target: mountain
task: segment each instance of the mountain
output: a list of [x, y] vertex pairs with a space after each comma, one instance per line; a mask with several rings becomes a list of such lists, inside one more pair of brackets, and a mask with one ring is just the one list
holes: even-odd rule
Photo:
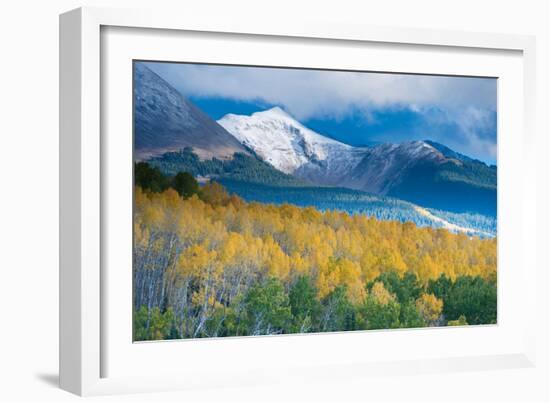
[[495, 166], [490, 166], [478, 161], [462, 161], [451, 158], [445, 157], [439, 160], [418, 160], [408, 166], [391, 186], [385, 194], [396, 197], [402, 198], [421, 205], [427, 207], [454, 212], [472, 212], [496, 217], [497, 207], [497, 170]]
[[496, 168], [458, 153], [443, 145], [429, 141], [410, 141], [397, 144], [384, 144], [368, 147], [354, 147], [329, 138], [306, 127], [280, 108], [276, 107], [262, 112], [257, 112], [249, 116], [229, 114], [217, 121], [242, 144], [253, 151], [257, 156], [277, 169], [320, 186], [337, 186], [400, 198], [426, 207], [460, 213], [467, 212], [496, 216]]
[[134, 128], [135, 158], [140, 160], [160, 155], [166, 152], [177, 151], [186, 147], [192, 147], [195, 153], [202, 159], [210, 159], [214, 157], [225, 159], [230, 158], [237, 152], [247, 154], [247, 150], [231, 135], [217, 123], [189, 101], [168, 83], [142, 63], [134, 63]]
[[411, 168], [420, 163], [435, 165], [439, 164], [445, 161], [445, 157], [439, 152], [428, 144], [421, 141], [410, 141], [396, 144], [382, 144], [365, 150], [362, 160], [354, 167], [346, 181], [347, 186], [354, 188], [359, 188], [377, 194], [386, 194], [391, 193], [392, 189], [398, 184]]
[[317, 133], [303, 125], [280, 108], [276, 107], [265, 111], [254, 113], [250, 116], [228, 114], [217, 122], [222, 126], [246, 147], [254, 151], [257, 156], [281, 171], [321, 185], [337, 185], [362, 159], [366, 149], [354, 147], [329, 138]]
[[496, 216], [497, 200], [496, 184], [497, 176], [496, 167], [487, 165], [479, 161], [463, 156], [459, 160], [446, 151], [446, 155], [425, 141], [414, 141], [395, 144], [387, 144], [371, 148], [351, 173], [348, 180], [343, 182], [344, 186], [384, 195], [396, 197], [427, 207], [459, 213], [470, 212]]

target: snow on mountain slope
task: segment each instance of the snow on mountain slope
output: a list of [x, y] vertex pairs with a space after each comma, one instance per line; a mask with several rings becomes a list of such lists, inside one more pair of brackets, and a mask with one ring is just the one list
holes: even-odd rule
[[426, 209], [416, 205], [411, 204], [415, 211], [425, 217], [437, 224], [439, 224], [444, 228], [452, 232], [457, 233], [464, 233], [468, 235], [472, 235], [493, 238], [497, 233], [488, 232], [476, 228], [468, 227], [463, 226], [452, 223], [440, 217], [436, 216]]
[[322, 178], [322, 184], [330, 184], [349, 172], [363, 157], [365, 149], [350, 146], [319, 134], [303, 125], [279, 107], [274, 108], [247, 116], [230, 114], [225, 116], [217, 122], [244, 145], [252, 150], [262, 159], [285, 173], [292, 174], [318, 182]]
[[343, 185], [351, 188], [385, 194], [390, 186], [409, 165], [420, 159], [441, 160], [445, 159], [441, 152], [425, 142], [419, 141], [406, 142], [398, 144], [384, 144], [374, 147], [354, 147], [326, 137], [306, 127], [280, 108], [277, 107], [247, 116], [228, 114], [217, 122], [244, 145], [252, 150], [261, 158], [283, 172], [294, 175], [317, 184], [328, 185]]
[[225, 159], [231, 159], [235, 153], [249, 153], [246, 149], [229, 133], [159, 76], [142, 63], [135, 63], [134, 77], [135, 155], [139, 160], [161, 155], [166, 152], [177, 151], [186, 147], [192, 147], [195, 153], [203, 159], [210, 159], [214, 157]]
[[365, 190], [377, 194], [387, 194], [395, 184], [399, 183], [408, 170], [420, 163], [425, 164], [440, 164], [449, 160], [442, 153], [429, 144], [423, 141], [409, 141], [396, 144], [384, 144], [368, 149], [360, 163], [354, 169], [352, 174], [348, 177], [346, 185], [353, 188]]

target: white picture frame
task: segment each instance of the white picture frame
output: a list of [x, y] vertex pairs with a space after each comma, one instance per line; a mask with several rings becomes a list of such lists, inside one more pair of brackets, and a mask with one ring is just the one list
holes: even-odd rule
[[[304, 21], [209, 20], [167, 12], [94, 8], [82, 8], [60, 15], [60, 382], [62, 388], [80, 395], [123, 393], [220, 386], [240, 386], [271, 382], [290, 382], [307, 379], [343, 379], [377, 373], [398, 374], [533, 366], [535, 361], [535, 321], [528, 314], [535, 311], [536, 268], [535, 255], [535, 167], [529, 163], [534, 152], [535, 41], [530, 36], [372, 27]], [[124, 333], [131, 316], [130, 311], [126, 322], [122, 316], [127, 306], [110, 297], [117, 280], [108, 271], [110, 255], [105, 233], [124, 243], [124, 236], [116, 234], [117, 214], [108, 214], [113, 199], [126, 199], [113, 194], [109, 179], [115, 172], [109, 156], [114, 149], [127, 150], [127, 145], [112, 142], [109, 133], [123, 121], [111, 122], [111, 106], [116, 104], [117, 112], [129, 110], [122, 97], [131, 95], [123, 83], [117, 88], [109, 78], [119, 79], [117, 64], [111, 65], [103, 59], [116, 57], [108, 50], [117, 49], [123, 65], [134, 56], [125, 40], [137, 34], [141, 30], [140, 47], [153, 48], [151, 41], [166, 42], [147, 57], [168, 57], [179, 34], [192, 33], [193, 39], [215, 34], [212, 46], [233, 38], [251, 37], [257, 42], [270, 41], [284, 47], [289, 40], [306, 47], [315, 41], [336, 51], [340, 47], [373, 44], [379, 47], [398, 45], [397, 55], [408, 46], [419, 52], [441, 51], [460, 59], [462, 51], [482, 57], [486, 54], [513, 54], [509, 62], [502, 58], [502, 73], [510, 77], [509, 94], [522, 109], [516, 120], [499, 123], [499, 139], [507, 150], [521, 153], [522, 168], [514, 177], [499, 165], [499, 186], [516, 190], [498, 198], [506, 214], [515, 214], [515, 219], [502, 227], [499, 219], [499, 265], [504, 255], [516, 264], [516, 270], [505, 278], [504, 298], [499, 278], [499, 326], [473, 329], [431, 329], [424, 331], [356, 332], [352, 334], [304, 335], [156, 343], [146, 343], [137, 348]], [[404, 345], [390, 356], [378, 357], [371, 351], [368, 359], [360, 355], [346, 360], [331, 354], [317, 358], [314, 348], [332, 351], [337, 344], [356, 345], [365, 341]], [[425, 349], [415, 355], [405, 355], [406, 340], [422, 345], [463, 344], [461, 348], [432, 350]], [[208, 368], [221, 357], [242, 356], [241, 364], [230, 371], [213, 371]], [[431, 73], [451, 74], [470, 71], [465, 67], [449, 67], [428, 55], [434, 63]], [[512, 294], [521, 296], [521, 306], [509, 319], [500, 317]], [[163, 371], [132, 371], [137, 356], [150, 369], [153, 362], [162, 364]], [[303, 353], [293, 355], [296, 360], [278, 359], [284, 349]], [[476, 67], [489, 75], [492, 59], [488, 58]], [[260, 355], [272, 361], [263, 369], [257, 359]], [[499, 103], [500, 107], [510, 111], [512, 104]], [[479, 340], [478, 348], [470, 348], [473, 340]], [[414, 65], [401, 71], [415, 72]], [[113, 33], [113, 39], [106, 39], [104, 33]], [[233, 55], [231, 60], [240, 61], [243, 57]], [[117, 174], [122, 177], [129, 172], [118, 170]], [[197, 50], [193, 60], [202, 57]], [[483, 62], [490, 67], [483, 70]], [[198, 364], [190, 371], [192, 363]]]

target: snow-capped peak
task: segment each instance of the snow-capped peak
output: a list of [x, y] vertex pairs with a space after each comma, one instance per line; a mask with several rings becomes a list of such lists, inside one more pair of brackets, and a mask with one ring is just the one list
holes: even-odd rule
[[306, 127], [281, 108], [277, 107], [271, 109], [254, 113], [248, 116], [230, 114], [217, 121], [244, 146], [254, 151], [257, 156], [277, 169], [317, 184], [332, 186], [345, 186], [385, 195], [394, 184], [398, 183], [404, 172], [421, 161], [438, 164], [446, 161], [446, 157], [429, 143], [424, 141], [407, 141], [395, 144], [387, 143], [371, 147], [353, 147], [322, 135]]
[[293, 173], [301, 167], [310, 164], [330, 164], [330, 160], [334, 157], [339, 159], [342, 153], [353, 153], [353, 147], [329, 138], [313, 131], [300, 123], [289, 114], [279, 107], [275, 107], [264, 111], [256, 112], [249, 116], [230, 114], [224, 116], [217, 122], [245, 146], [253, 150], [258, 156], [278, 169], [286, 173]]
[[290, 114], [285, 111], [280, 107], [276, 106], [269, 109], [262, 111], [256, 112], [252, 115], [268, 116], [277, 117], [283, 117], [293, 119]]

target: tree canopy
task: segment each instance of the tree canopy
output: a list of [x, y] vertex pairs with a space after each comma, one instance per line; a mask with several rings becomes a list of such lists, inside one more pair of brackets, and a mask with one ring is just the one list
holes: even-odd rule
[[370, 217], [331, 210], [323, 211], [286, 204], [280, 205], [248, 203], [227, 191], [216, 181], [199, 187], [192, 175], [178, 174], [165, 183], [158, 178], [156, 169], [136, 164], [134, 235], [134, 339], [141, 340], [314, 332], [496, 323], [496, 239], [483, 239], [395, 221], [381, 221]]

